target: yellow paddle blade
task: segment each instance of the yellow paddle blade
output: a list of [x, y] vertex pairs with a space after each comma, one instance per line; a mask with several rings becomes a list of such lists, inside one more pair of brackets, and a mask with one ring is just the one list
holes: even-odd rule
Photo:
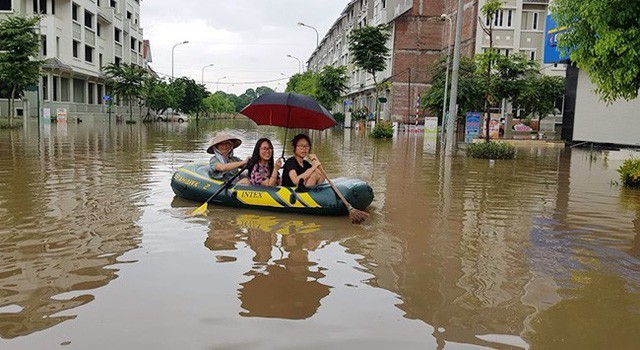
[[208, 203], [206, 201], [205, 203], [196, 209], [190, 214], [193, 216], [200, 215], [204, 215], [206, 212], [208, 207]]

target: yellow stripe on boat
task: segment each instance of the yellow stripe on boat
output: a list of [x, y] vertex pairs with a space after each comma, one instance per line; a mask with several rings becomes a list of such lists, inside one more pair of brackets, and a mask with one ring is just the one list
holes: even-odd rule
[[296, 200], [295, 203], [291, 204], [290, 200], [290, 196], [293, 192], [289, 189], [285, 187], [283, 187], [278, 190], [277, 194], [283, 202], [284, 202], [291, 207], [302, 208], [306, 207], [305, 204], [300, 201]]
[[210, 182], [214, 184], [220, 184], [224, 183], [224, 181], [213, 179], [212, 178], [203, 176], [195, 172], [188, 170], [184, 168], [179, 168], [178, 171], [179, 171], [194, 177]]
[[237, 190], [236, 193], [237, 194], [236, 198], [245, 204], [249, 205], [253, 205], [267, 207], [275, 207], [282, 208], [283, 206], [271, 196], [268, 192], [264, 191], [242, 190]]
[[305, 202], [303, 203], [308, 207], [317, 208], [322, 207], [307, 193], [297, 193], [297, 194], [301, 201]]

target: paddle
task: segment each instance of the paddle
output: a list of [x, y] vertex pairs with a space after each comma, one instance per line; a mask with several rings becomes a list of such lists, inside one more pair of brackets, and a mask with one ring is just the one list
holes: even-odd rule
[[248, 169], [248, 164], [246, 164], [246, 165], [242, 167], [240, 171], [239, 171], [231, 178], [222, 184], [220, 188], [210, 197], [205, 201], [203, 205], [202, 205], [196, 209], [191, 213], [192, 216], [204, 214], [207, 210], [208, 206], [208, 203], [211, 201], [220, 193], [231, 184], [233, 180], [235, 180], [244, 170]]
[[318, 168], [327, 180], [334, 191], [338, 196], [346, 207], [348, 208], [350, 218], [353, 224], [359, 224], [363, 222], [367, 217], [368, 219], [369, 214], [363, 211], [357, 209], [352, 207], [351, 205], [333, 183], [331, 179], [327, 175], [322, 166], [319, 166]]

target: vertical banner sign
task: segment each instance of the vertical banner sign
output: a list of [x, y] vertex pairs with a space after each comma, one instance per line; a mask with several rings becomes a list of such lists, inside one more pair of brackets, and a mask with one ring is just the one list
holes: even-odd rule
[[46, 123], [50, 123], [51, 121], [51, 109], [49, 108], [43, 108], [43, 114], [42, 112], [43, 120]]
[[425, 117], [424, 126], [424, 133], [427, 134], [437, 134], [438, 128], [438, 118], [436, 117]]
[[480, 122], [480, 118], [481, 112], [466, 112], [465, 135], [465, 143], [472, 143], [473, 139], [477, 138], [479, 134]]
[[56, 114], [58, 123], [66, 123], [67, 121], [67, 112], [66, 108], [57, 108]]

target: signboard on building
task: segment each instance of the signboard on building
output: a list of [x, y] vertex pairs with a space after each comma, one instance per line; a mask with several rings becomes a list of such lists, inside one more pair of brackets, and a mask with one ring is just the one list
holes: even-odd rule
[[547, 15], [546, 22], [546, 33], [544, 51], [544, 63], [565, 63], [569, 61], [569, 57], [567, 55], [563, 55], [557, 46], [559, 36], [566, 31], [567, 27], [558, 27], [554, 20], [552, 19], [551, 15]]
[[466, 112], [465, 135], [465, 143], [469, 143], [473, 142], [473, 139], [477, 138], [479, 134], [480, 124], [480, 118], [481, 112]]

